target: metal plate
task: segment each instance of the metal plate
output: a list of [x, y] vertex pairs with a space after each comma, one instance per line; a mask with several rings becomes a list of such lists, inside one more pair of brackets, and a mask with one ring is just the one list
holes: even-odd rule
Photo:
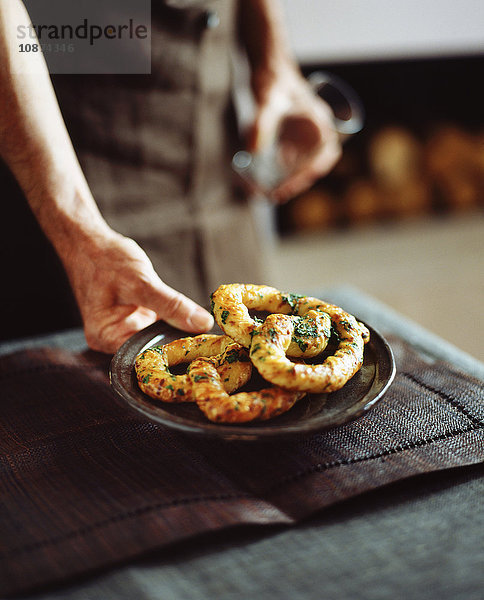
[[[228, 439], [251, 440], [292, 437], [311, 434], [341, 425], [361, 416], [380, 400], [392, 382], [395, 374], [395, 363], [392, 351], [385, 339], [376, 331], [367, 325], [371, 335], [370, 340], [365, 346], [364, 365], [341, 390], [328, 394], [309, 394], [298, 402], [290, 411], [271, 420], [238, 425], [213, 423], [207, 420], [195, 403], [170, 404], [157, 401], [144, 394], [138, 387], [134, 367], [135, 357], [143, 350], [154, 345], [164, 344], [188, 335], [160, 321], [153, 324], [132, 336], [118, 351], [113, 358], [110, 367], [110, 379], [112, 387], [124, 404], [160, 424], [189, 433]], [[250, 387], [257, 387], [257, 373], [255, 369]], [[215, 329], [210, 333], [222, 333]]]

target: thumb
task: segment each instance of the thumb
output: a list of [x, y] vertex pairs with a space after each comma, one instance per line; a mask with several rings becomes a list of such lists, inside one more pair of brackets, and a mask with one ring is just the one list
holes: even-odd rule
[[249, 132], [248, 143], [248, 147], [249, 151], [256, 152], [261, 150], [272, 143], [276, 137], [279, 124], [283, 116], [287, 113], [291, 106], [289, 98], [276, 87], [268, 88], [260, 96], [256, 105], [256, 109], [253, 124]]
[[144, 306], [155, 311], [158, 317], [175, 327], [191, 333], [198, 333], [208, 331], [214, 326], [214, 320], [210, 313], [192, 300], [159, 280], [156, 284], [148, 284], [144, 292], [142, 300]]
[[276, 136], [276, 132], [280, 116], [266, 104], [259, 109], [256, 114], [248, 133], [247, 143], [247, 147], [250, 152], [257, 152], [270, 145]]

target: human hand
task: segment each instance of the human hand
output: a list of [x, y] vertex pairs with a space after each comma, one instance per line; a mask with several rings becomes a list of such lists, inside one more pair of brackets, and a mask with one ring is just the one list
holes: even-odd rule
[[333, 114], [328, 104], [318, 97], [301, 73], [291, 66], [287, 66], [276, 71], [260, 71], [253, 73], [252, 84], [256, 105], [256, 112], [253, 124], [248, 136], [248, 149], [255, 154], [273, 143], [277, 143], [277, 150], [285, 166], [288, 174], [268, 195], [275, 201], [284, 202], [307, 189], [319, 178], [327, 174], [334, 166], [341, 156], [341, 139], [334, 127]]
[[149, 259], [142, 249], [132, 240], [112, 232], [108, 236], [86, 242], [72, 251], [64, 262], [82, 315], [86, 340], [89, 346], [94, 350], [109, 353], [113, 353], [133, 334], [159, 319], [163, 320], [173, 326], [191, 333], [199, 333], [210, 330], [213, 325], [213, 319], [207, 311], [188, 298], [163, 283], [155, 272]]
[[22, 1], [6, 2], [0, 1], [0, 155], [15, 175], [39, 224], [64, 264], [82, 315], [87, 343], [91, 348], [110, 353], [115, 351], [129, 336], [158, 319], [163, 319], [172, 325], [190, 332], [201, 332], [212, 328], [213, 319], [207, 312], [192, 301], [163, 283], [156, 274], [147, 256], [136, 243], [112, 231], [101, 215], [82, 171], [61, 114], [46, 64], [41, 52], [31, 56], [19, 53], [14, 33], [18, 23], [31, 23]]

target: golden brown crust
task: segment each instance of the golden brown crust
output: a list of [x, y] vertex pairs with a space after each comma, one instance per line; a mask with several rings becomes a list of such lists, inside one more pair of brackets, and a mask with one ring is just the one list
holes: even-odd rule
[[[195, 401], [207, 418], [213, 422], [236, 423], [270, 419], [288, 410], [308, 392], [317, 393], [331, 392], [341, 388], [362, 366], [364, 345], [369, 339], [369, 329], [340, 307], [312, 297], [284, 293], [270, 286], [247, 284], [221, 285], [212, 295], [212, 311], [218, 324], [227, 335], [221, 336], [208, 334], [180, 339], [165, 345], [145, 350], [136, 359], [135, 367], [140, 388], [149, 395], [166, 402]], [[307, 364], [302, 361], [297, 362], [287, 357], [315, 357], [323, 352], [334, 329], [339, 339], [338, 348], [318, 364]], [[258, 391], [233, 393], [250, 379], [252, 363], [271, 386]], [[168, 368], [181, 362], [190, 362], [186, 375], [173, 375]], [[270, 312], [264, 322], [253, 319], [249, 313], [251, 309]]]
[[227, 336], [206, 334], [197, 336], [182, 338], [161, 346], [149, 348], [140, 353], [135, 360], [135, 370], [140, 389], [149, 396], [164, 402], [193, 402], [190, 379], [187, 374], [175, 375], [170, 372], [170, 367], [182, 363], [189, 363], [198, 358], [223, 354], [224, 359], [220, 361], [219, 368], [226, 391], [233, 392], [250, 378], [251, 366], [246, 353], [240, 345], [234, 343], [232, 339]]
[[361, 326], [354, 317], [338, 307], [326, 305], [326, 309], [330, 311], [331, 319], [340, 339], [338, 347], [334, 354], [329, 356], [320, 364], [295, 364], [286, 357], [286, 350], [294, 334], [294, 320], [285, 315], [271, 314], [254, 334], [249, 354], [252, 362], [264, 379], [286, 389], [318, 393], [324, 393], [338, 390], [360, 369], [363, 361], [364, 337]]
[[214, 422], [235, 423], [243, 423], [258, 420], [267, 420], [283, 413], [290, 409], [306, 393], [297, 391], [293, 392], [277, 387], [272, 387], [252, 392], [240, 392], [230, 396], [224, 389], [222, 380], [216, 366], [216, 358], [202, 358], [196, 360], [191, 364], [189, 374], [192, 381], [193, 394], [198, 406], [209, 420]]
[[[216, 322], [227, 335], [246, 348], [250, 347], [252, 334], [260, 324], [250, 316], [249, 309], [299, 316], [305, 316], [310, 309], [316, 308], [324, 303], [316, 299], [282, 292], [270, 286], [249, 284], [229, 284], [220, 286], [212, 295], [212, 309]], [[294, 357], [308, 357], [315, 356], [322, 352], [328, 343], [330, 332], [330, 320], [319, 320], [318, 330], [310, 335], [299, 335], [296, 340], [291, 340], [286, 355]]]

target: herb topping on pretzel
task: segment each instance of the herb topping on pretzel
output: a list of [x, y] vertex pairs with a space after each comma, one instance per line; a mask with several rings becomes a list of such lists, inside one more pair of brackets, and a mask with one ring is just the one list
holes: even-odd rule
[[290, 316], [279, 314], [270, 314], [265, 321], [254, 333], [249, 355], [252, 362], [264, 379], [286, 389], [318, 393], [326, 393], [338, 390], [360, 369], [363, 362], [363, 354], [365, 339], [362, 332], [362, 327], [353, 316], [337, 307], [330, 309], [331, 318], [339, 338], [339, 344], [334, 354], [328, 356], [319, 364], [297, 364], [290, 361], [285, 354], [294, 334], [295, 322]]
[[[212, 311], [216, 321], [220, 328], [235, 341], [249, 349], [253, 333], [261, 323], [250, 315], [249, 309], [300, 316], [305, 316], [309, 309], [321, 307], [323, 303], [319, 300], [294, 294], [286, 294], [270, 286], [247, 284], [229, 284], [220, 286], [212, 295]], [[330, 335], [330, 319], [321, 315], [321, 319], [305, 329], [301, 326], [296, 333], [287, 350], [287, 355], [294, 357], [311, 357], [320, 354], [327, 345]], [[320, 312], [325, 312], [323, 307]]]
[[223, 360], [219, 360], [218, 368], [225, 390], [231, 394], [250, 379], [252, 367], [245, 350], [227, 336], [206, 334], [197, 336], [182, 338], [161, 346], [157, 346], [146, 349], [137, 356], [135, 363], [135, 370], [140, 389], [149, 396], [163, 401], [176, 403], [193, 401], [191, 382], [187, 374], [174, 375], [169, 368], [182, 363], [188, 363], [200, 357], [223, 356]]
[[[136, 358], [135, 367], [140, 388], [148, 395], [166, 402], [180, 402], [195, 401], [207, 418], [214, 422], [237, 423], [270, 419], [288, 410], [307, 393], [327, 393], [340, 389], [360, 369], [363, 362], [364, 345], [369, 339], [369, 329], [340, 307], [312, 297], [285, 293], [269, 286], [248, 284], [221, 285], [211, 296], [213, 313], [218, 324], [226, 335], [202, 335], [179, 339], [165, 345], [146, 349]], [[252, 363], [270, 386], [261, 390], [235, 392], [250, 380]], [[176, 375], [170, 372], [170, 367], [183, 362], [190, 364], [185, 375]], [[333, 354], [323, 353], [333, 333], [339, 344]], [[250, 315], [249, 310], [269, 312], [264, 321]], [[310, 365], [304, 361], [308, 358], [315, 358]], [[299, 361], [288, 358], [300, 357]]]
[[201, 358], [192, 362], [189, 369], [189, 375], [191, 380], [194, 399], [201, 410], [211, 422], [242, 423], [257, 420], [267, 420], [283, 413], [290, 409], [306, 393], [297, 391], [290, 391], [277, 387], [269, 387], [261, 390], [248, 392], [239, 392], [229, 396], [224, 388], [223, 381], [217, 368], [217, 360], [215, 356], [211, 358]]

